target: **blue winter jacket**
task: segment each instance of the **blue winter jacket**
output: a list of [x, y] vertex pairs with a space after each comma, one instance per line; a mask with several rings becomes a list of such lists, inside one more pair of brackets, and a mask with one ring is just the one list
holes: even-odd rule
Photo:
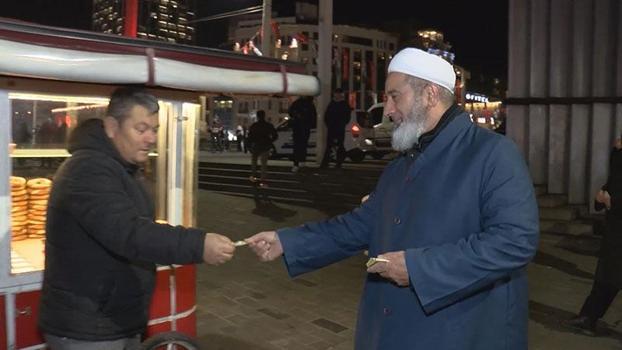
[[387, 166], [369, 200], [353, 211], [329, 220], [277, 231], [284, 249], [284, 259], [291, 277], [328, 265], [368, 249], [370, 257], [393, 251], [405, 251], [410, 285], [403, 288], [375, 274], [368, 274], [359, 310], [355, 343], [358, 350], [374, 349], [495, 350], [527, 349], [528, 295], [525, 267], [536, 252], [539, 234], [537, 205], [530, 175], [522, 157], [509, 139], [474, 125], [464, 111], [452, 120], [416, 159], [409, 156], [400, 157]]

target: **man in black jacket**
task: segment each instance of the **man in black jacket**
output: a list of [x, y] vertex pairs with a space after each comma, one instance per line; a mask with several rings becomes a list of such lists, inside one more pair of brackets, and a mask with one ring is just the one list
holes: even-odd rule
[[563, 322], [565, 326], [572, 328], [584, 334], [592, 336], [596, 335], [596, 322], [604, 316], [622, 287], [622, 241], [622, 139], [617, 139], [610, 154], [609, 163], [609, 172], [606, 184], [602, 188], [596, 195], [594, 201], [595, 210], [599, 211], [605, 209], [605, 228], [601, 243], [593, 285], [590, 293], [584, 302], [578, 316]]
[[268, 158], [274, 142], [278, 137], [278, 135], [273, 125], [265, 120], [265, 111], [259, 110], [256, 115], [257, 117], [257, 122], [253, 123], [250, 128], [247, 140], [250, 148], [252, 157], [251, 164], [251, 168], [252, 174], [250, 178], [252, 182], [257, 182], [256, 171], [258, 157], [261, 162], [261, 172], [259, 186], [262, 187], [266, 187], [267, 166]]
[[292, 172], [297, 172], [299, 168], [303, 167], [306, 160], [308, 146], [311, 129], [313, 129], [317, 118], [317, 113], [313, 101], [313, 97], [309, 96], [301, 96], [292, 103], [288, 111], [290, 118], [290, 124], [292, 127], [293, 149], [293, 163]]
[[154, 204], [142, 182], [140, 165], [148, 160], [148, 154], [156, 141], [158, 125], [158, 103], [154, 97], [140, 90], [120, 88], [112, 94], [105, 119], [88, 120], [79, 124], [69, 139], [69, 151], [72, 155], [57, 172], [48, 205], [47, 216], [46, 258], [41, 300], [39, 324], [51, 349], [93, 349], [120, 350], [137, 348], [140, 343], [140, 336], [147, 326], [149, 305], [155, 282], [156, 264], [185, 264], [205, 262], [216, 266], [231, 259], [235, 249], [234, 245], [228, 238], [196, 229], [154, 223]]
[[344, 140], [345, 134], [345, 129], [350, 120], [351, 108], [345, 100], [343, 90], [339, 88], [333, 92], [333, 99], [328, 105], [324, 115], [324, 119], [327, 129], [327, 136], [326, 147], [320, 168], [327, 168], [330, 161], [331, 151], [333, 147], [337, 147], [336, 156], [336, 168], [340, 168], [345, 156]]

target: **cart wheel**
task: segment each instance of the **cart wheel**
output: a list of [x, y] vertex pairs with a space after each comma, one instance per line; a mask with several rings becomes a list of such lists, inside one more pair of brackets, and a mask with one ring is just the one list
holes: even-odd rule
[[142, 350], [198, 350], [199, 346], [194, 339], [182, 333], [173, 331], [155, 335], [145, 340], [142, 344]]

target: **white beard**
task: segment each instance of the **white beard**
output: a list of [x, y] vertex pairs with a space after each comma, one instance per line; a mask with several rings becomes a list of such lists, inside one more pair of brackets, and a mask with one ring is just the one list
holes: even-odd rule
[[418, 142], [419, 138], [425, 131], [425, 124], [426, 118], [425, 108], [417, 108], [417, 104], [416, 102], [409, 115], [404, 119], [400, 125], [395, 128], [392, 134], [392, 146], [394, 150], [402, 152], [411, 149], [414, 144]]

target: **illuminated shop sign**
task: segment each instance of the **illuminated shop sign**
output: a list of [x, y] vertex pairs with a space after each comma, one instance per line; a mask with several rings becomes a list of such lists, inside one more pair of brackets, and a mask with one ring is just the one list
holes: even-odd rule
[[473, 93], [471, 93], [467, 92], [465, 96], [466, 100], [470, 102], [481, 102], [488, 103], [489, 101], [488, 97], [484, 95]]

